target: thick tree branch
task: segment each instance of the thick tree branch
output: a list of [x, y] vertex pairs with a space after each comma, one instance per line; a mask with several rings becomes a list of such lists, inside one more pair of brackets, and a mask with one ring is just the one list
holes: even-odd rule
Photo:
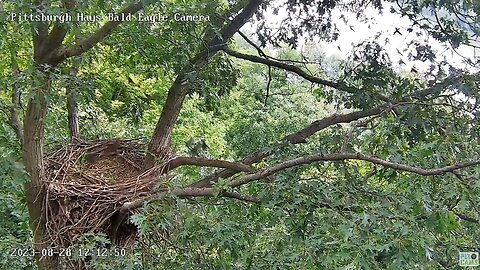
[[[109, 35], [119, 25], [124, 21], [118, 20], [120, 21], [109, 21], [106, 23], [94, 33], [78, 42], [75, 45], [67, 47], [62, 47], [52, 53], [45, 61], [53, 66], [57, 65], [67, 58], [80, 55], [85, 52], [92, 48], [99, 42]], [[118, 15], [125, 14], [134, 14], [143, 8], [143, 1], [139, 1], [131, 4], [118, 13]]]
[[168, 95], [159, 120], [156, 125], [154, 133], [148, 147], [148, 151], [143, 166], [143, 170], [147, 170], [154, 166], [156, 157], [163, 159], [168, 158], [170, 149], [171, 134], [188, 91], [188, 76], [196, 73], [206, 64], [209, 59], [215, 55], [221, 48], [253, 15], [262, 2], [261, 0], [250, 0], [239, 14], [227, 25], [208, 43], [207, 48], [200, 53], [191, 60], [189, 65], [182, 70], [169, 90]]
[[[42, 57], [47, 56], [49, 52], [51, 52], [55, 50], [61, 46], [64, 40], [67, 33], [67, 29], [65, 28], [65, 24], [60, 23], [55, 21], [55, 24], [43, 43], [40, 49], [40, 54]], [[76, 4], [74, 0], [63, 0], [62, 5], [68, 12], [74, 9]]]
[[[42, 62], [41, 61], [43, 49], [43, 45], [48, 37], [48, 22], [40, 21], [38, 22], [32, 22], [33, 25], [32, 30], [33, 41], [34, 55], [34, 60], [37, 64]], [[42, 0], [36, 0], [33, 7], [32, 12], [34, 14], [44, 13], [46, 9], [46, 3]]]
[[353, 160], [362, 160], [397, 170], [409, 172], [425, 176], [440, 175], [460, 169], [473, 166], [480, 164], [480, 160], [475, 160], [444, 167], [432, 169], [425, 169], [388, 161], [372, 156], [365, 155], [360, 153], [317, 153], [319, 154], [310, 155], [296, 158], [282, 162], [278, 164], [252, 174], [238, 177], [230, 182], [230, 186], [235, 187], [243, 185], [256, 180], [262, 179], [275, 173], [288, 168], [320, 161], [330, 161]]
[[295, 133], [289, 135], [284, 138], [292, 144], [304, 143], [306, 139], [311, 136], [317, 132], [330, 126], [335, 124], [344, 123], [348, 123], [357, 120], [376, 115], [380, 114], [386, 108], [379, 107], [366, 111], [362, 111], [354, 112], [346, 114], [334, 114], [331, 116], [316, 121], [312, 123], [308, 126], [301, 130]]
[[[388, 107], [379, 107], [366, 111], [361, 111], [344, 114], [337, 114], [318, 120], [301, 130], [286, 136], [279, 142], [269, 148], [257, 151], [251, 154], [239, 162], [249, 165], [258, 162], [274, 153], [279, 149], [288, 145], [302, 143], [306, 142], [306, 139], [316, 133], [330, 126], [341, 123], [347, 123], [368, 117], [380, 114], [381, 113], [388, 109]], [[224, 178], [231, 177], [238, 172], [226, 169], [218, 171], [191, 185], [193, 187], [203, 187], [208, 186], [220, 178]]]

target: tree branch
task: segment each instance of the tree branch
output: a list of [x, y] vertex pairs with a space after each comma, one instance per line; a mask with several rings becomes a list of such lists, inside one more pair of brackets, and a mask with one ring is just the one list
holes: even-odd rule
[[171, 135], [174, 126], [178, 118], [184, 100], [188, 91], [188, 74], [194, 74], [200, 70], [208, 61], [212, 57], [219, 51], [226, 41], [230, 39], [253, 15], [262, 2], [261, 0], [250, 0], [239, 14], [229, 24], [222, 28], [221, 32], [215, 34], [213, 39], [208, 43], [207, 48], [194, 57], [190, 62], [178, 75], [168, 92], [167, 99], [163, 108], [160, 118], [157, 123], [151, 140], [148, 146], [148, 151], [142, 167], [145, 171], [154, 166], [156, 155], [164, 159], [169, 156]]
[[267, 106], [267, 102], [270, 94], [270, 88], [272, 80], [272, 67], [270, 66], [268, 66], [268, 79], [266, 89], [266, 93], [264, 101], [264, 106]]
[[[368, 117], [376, 115], [390, 108], [394, 108], [400, 105], [409, 103], [404, 101], [415, 99], [424, 99], [428, 96], [435, 94], [452, 84], [457, 83], [463, 79], [473, 79], [478, 77], [478, 74], [471, 74], [453, 78], [448, 78], [430, 87], [416, 91], [411, 95], [395, 103], [390, 100], [386, 103], [391, 105], [389, 106], [377, 107], [369, 110], [354, 112], [348, 114], [338, 115], [333, 115], [314, 122], [300, 131], [288, 135], [278, 143], [275, 144], [269, 148], [257, 151], [240, 161], [244, 164], [250, 165], [256, 162], [258, 162], [274, 153], [279, 149], [289, 144], [304, 143], [308, 137], [323, 129], [338, 123], [347, 123]], [[221, 178], [225, 178], [233, 176], [236, 172], [224, 169], [216, 172], [190, 185], [193, 187], [203, 187], [207, 186]], [[297, 66], [293, 68], [300, 70]], [[257, 59], [264, 60], [264, 59], [256, 57]]]
[[373, 156], [369, 156], [359, 153], [320, 153], [296, 158], [282, 162], [278, 164], [252, 174], [238, 177], [230, 182], [230, 186], [235, 187], [243, 185], [256, 180], [262, 179], [284, 169], [320, 161], [330, 161], [353, 160], [362, 160], [397, 170], [409, 172], [425, 176], [440, 175], [460, 169], [473, 166], [480, 164], [480, 160], [476, 160], [433, 169], [425, 169], [388, 161]]
[[[314, 83], [334, 88], [338, 90], [343, 91], [349, 93], [355, 93], [360, 91], [359, 89], [345, 85], [341, 83], [323, 79], [317, 77], [309, 74], [304, 71], [300, 68], [296, 66], [289, 64], [280, 62], [276, 60], [268, 59], [255, 56], [238, 52], [231, 49], [226, 46], [222, 47], [222, 49], [224, 52], [234, 57], [257, 63], [265, 64], [266, 65], [275, 67], [294, 73], [303, 78], [313, 83]], [[377, 95], [379, 99], [386, 102], [391, 102], [386, 96], [381, 95]]]
[[251, 55], [238, 52], [231, 49], [226, 46], [225, 45], [222, 49], [224, 52], [236, 58], [247, 60], [252, 62], [259, 63], [275, 67], [289, 71], [296, 74], [301, 77], [311, 82], [330, 87], [351, 93], [352, 92], [357, 91], [357, 89], [343, 86], [339, 82], [334, 82], [316, 77], [309, 74], [305, 72], [300, 68], [296, 66], [272, 60]]
[[[55, 22], [54, 26], [46, 38], [44, 43], [42, 44], [40, 52], [41, 56], [43, 57], [47, 56], [50, 52], [54, 51], [61, 46], [64, 40], [67, 33], [67, 30], [64, 23]], [[68, 12], [73, 10], [75, 8], [76, 2], [73, 0], [63, 0], [62, 5]]]
[[[34, 60], [37, 64], [41, 63], [41, 59], [43, 56], [43, 45], [48, 37], [48, 22], [39, 21], [33, 24], [32, 32], [33, 40], [34, 56]], [[34, 0], [34, 6], [32, 10], [32, 14], [44, 13], [46, 8], [44, 0]]]
[[215, 196], [233, 198], [244, 201], [258, 203], [262, 201], [259, 198], [234, 192], [228, 192], [220, 190], [217, 188], [197, 188], [188, 187], [184, 188], [179, 188], [174, 190], [170, 192], [165, 191], [149, 197], [140, 198], [134, 201], [130, 202], [124, 203], [119, 211], [122, 213], [127, 213], [129, 210], [137, 208], [143, 205], [146, 201], [153, 200], [159, 200], [163, 199], [169, 195], [173, 195], [180, 198], [203, 197], [217, 197]]
[[[452, 165], [433, 169], [425, 169], [388, 161], [372, 156], [365, 155], [360, 153], [320, 153], [312, 155], [304, 156], [285, 161], [278, 164], [251, 174], [238, 177], [229, 182], [230, 187], [238, 187], [267, 177], [285, 169], [320, 161], [362, 160], [397, 170], [409, 172], [425, 176], [441, 175], [464, 168], [474, 166], [480, 164], [480, 160], [476, 160]], [[233, 192], [228, 192], [211, 187], [190, 187], [176, 189], [170, 192], [162, 192], [152, 196], [138, 199], [134, 201], [123, 204], [120, 211], [124, 213], [129, 210], [140, 207], [145, 202], [149, 200], [159, 200], [164, 198], [170, 194], [183, 198], [194, 197], [213, 197], [218, 196], [229, 197], [252, 202], [261, 202], [258, 198]]]
[[[70, 57], [80, 55], [85, 52], [94, 47], [95, 45], [106, 37], [109, 36], [114, 29], [124, 21], [108, 21], [100, 28], [96, 32], [89, 36], [76, 43], [72, 46], [66, 47], [62, 47], [54, 51], [52, 55], [49, 56], [46, 62], [54, 66], [60, 63], [64, 60]], [[134, 14], [143, 8], [143, 1], [139, 1], [131, 4], [118, 13], [118, 15], [127, 14]]]
[[76, 77], [78, 73], [80, 64], [80, 60], [74, 59], [75, 60], [71, 68], [69, 79], [68, 86], [66, 90], [67, 100], [67, 115], [68, 123], [70, 134], [70, 139], [73, 141], [81, 138], [80, 133], [80, 127], [78, 114], [77, 93]]
[[[260, 161], [276, 152], [277, 150], [290, 144], [306, 143], [306, 139], [316, 133], [330, 126], [341, 123], [347, 123], [379, 114], [389, 109], [384, 107], [378, 107], [367, 111], [361, 111], [344, 114], [337, 114], [318, 120], [301, 130], [286, 136], [279, 142], [269, 148], [257, 151], [251, 154], [240, 161], [243, 164], [251, 165], [252, 164]], [[203, 187], [207, 186], [221, 178], [231, 177], [238, 172], [226, 169], [225, 169], [216, 172], [213, 174], [204, 178], [197, 182], [189, 186], [194, 187]]]
[[20, 142], [21, 145], [23, 145], [23, 134], [24, 136], [23, 127], [21, 121], [20, 122], [19, 112], [21, 108], [21, 89], [18, 87], [17, 82], [19, 74], [19, 70], [16, 55], [12, 52], [11, 59], [12, 64], [11, 69], [12, 77], [13, 81], [12, 86], [13, 90], [12, 99], [12, 106], [10, 107], [9, 122], [10, 126], [13, 128], [17, 138]]

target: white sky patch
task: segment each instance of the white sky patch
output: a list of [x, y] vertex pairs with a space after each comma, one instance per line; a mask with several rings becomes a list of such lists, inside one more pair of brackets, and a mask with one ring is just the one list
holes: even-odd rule
[[[374, 40], [383, 47], [390, 57], [394, 66], [400, 70], [409, 71], [414, 67], [421, 72], [427, 71], [431, 63], [427, 61], [423, 62], [418, 60], [410, 61], [407, 54], [411, 51], [415, 55], [415, 45], [407, 46], [412, 40], [416, 40], [428, 43], [435, 52], [437, 57], [437, 62], [445, 58], [449, 63], [458, 68], [465, 68], [473, 71], [478, 69], [464, 63], [464, 59], [459, 55], [473, 60], [476, 52], [478, 57], [479, 52], [474, 50], [473, 47], [463, 45], [456, 49], [456, 52], [451, 49], [450, 45], [438, 41], [424, 34], [417, 36], [417, 32], [420, 30], [418, 26], [413, 27], [411, 33], [406, 30], [412, 26], [412, 22], [407, 18], [390, 12], [390, 4], [385, 4], [382, 15], [375, 9], [369, 6], [364, 12], [368, 22], [361, 21], [356, 18], [355, 14], [348, 12], [336, 9], [332, 11], [332, 21], [337, 22], [337, 26], [339, 30], [339, 38], [334, 42], [329, 43], [316, 39], [315, 41], [319, 43], [327, 57], [333, 57], [343, 59], [352, 51], [354, 45], [364, 41]], [[286, 16], [285, 10], [280, 10], [279, 14], [275, 15], [269, 11], [265, 16], [268, 25], [273, 27], [278, 26]], [[255, 32], [256, 26], [248, 23], [242, 30], [249, 32]], [[342, 14], [347, 20], [347, 24], [344, 24], [341, 18]], [[298, 48], [302, 49], [302, 43]], [[304, 40], [300, 42], [305, 44]]]

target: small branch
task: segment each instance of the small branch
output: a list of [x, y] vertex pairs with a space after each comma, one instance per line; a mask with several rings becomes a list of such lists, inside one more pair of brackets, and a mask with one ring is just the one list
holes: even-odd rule
[[183, 188], [172, 191], [172, 194], [176, 196], [181, 198], [200, 197], [213, 197], [217, 196], [222, 197], [226, 197], [238, 199], [243, 201], [254, 202], [258, 203], [261, 202], [258, 198], [247, 195], [242, 194], [235, 192], [228, 192], [219, 190], [216, 188], [192, 188], [186, 187], [188, 188]]
[[268, 69], [268, 78], [266, 90], [266, 94], [264, 102], [264, 106], [267, 106], [267, 103], [270, 91], [270, 87], [272, 79], [272, 73], [271, 75], [272, 69], [272, 68], [269, 64]]
[[307, 61], [301, 61], [286, 59], [282, 59], [276, 58], [272, 56], [268, 55], [256, 44], [244, 34], [240, 31], [238, 32], [240, 35], [240, 36], [248, 43], [255, 48], [260, 56], [265, 58], [268, 59], [275, 60], [281, 62], [286, 62], [302, 64], [304, 65], [309, 64], [315, 64], [319, 65], [320, 64], [319, 62]]
[[236, 199], [248, 202], [260, 203], [261, 201], [259, 198], [247, 195], [242, 194], [235, 192], [224, 192], [222, 195], [225, 197], [227, 197]]
[[288, 168], [320, 161], [329, 161], [354, 160], [363, 160], [397, 170], [409, 172], [425, 176], [440, 175], [460, 169], [473, 166], [480, 164], [480, 160], [476, 160], [444, 167], [433, 169], [425, 169], [383, 160], [373, 156], [369, 156], [359, 153], [331, 153], [329, 154], [319, 153], [312, 155], [304, 156], [289, 160], [283, 162], [252, 174], [238, 177], [230, 182], [230, 186], [235, 187], [243, 185], [253, 181], [261, 179]]
[[357, 89], [349, 88], [343, 86], [339, 83], [326, 80], [310, 75], [305, 72], [300, 68], [296, 66], [272, 60], [259, 57], [252, 55], [242, 53], [232, 50], [226, 46], [222, 48], [224, 52], [236, 58], [247, 60], [253, 62], [259, 63], [275, 67], [294, 73], [303, 78], [311, 82], [341, 90], [349, 92], [357, 91]]
[[[260, 56], [266, 59], [271, 58], [265, 54], [262, 49], [251, 40], [244, 34], [240, 31], [238, 31], [239, 35], [248, 43], [255, 48]], [[270, 87], [272, 79], [272, 73], [271, 75], [272, 69], [271, 65], [268, 65], [268, 78], [266, 90], [266, 93], [264, 101], [264, 106], [267, 106], [267, 102], [270, 94]]]
[[239, 35], [248, 43], [255, 48], [260, 56], [265, 58], [267, 59], [269, 58], [258, 45], [257, 45], [244, 34], [240, 31], [238, 31]]
[[128, 211], [142, 206], [146, 202], [152, 200], [159, 200], [163, 199], [169, 195], [173, 195], [181, 198], [202, 197], [216, 197], [216, 196], [233, 198], [244, 201], [258, 203], [262, 201], [259, 198], [234, 192], [228, 192], [219, 190], [216, 188], [197, 188], [188, 187], [176, 189], [170, 192], [164, 191], [149, 197], [140, 198], [134, 201], [130, 202], [124, 203], [120, 210], [119, 210], [122, 215], [126, 215]]
[[480, 224], [480, 221], [472, 217], [459, 213], [458, 213], [454, 211], [454, 213], [456, 216], [462, 220], [478, 224]]

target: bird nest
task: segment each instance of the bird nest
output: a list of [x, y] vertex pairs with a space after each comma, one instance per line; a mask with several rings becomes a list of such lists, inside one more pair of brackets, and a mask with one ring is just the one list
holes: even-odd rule
[[119, 211], [124, 203], [145, 198], [158, 191], [165, 189], [165, 181], [160, 181], [158, 169], [142, 172], [141, 165], [145, 155], [145, 146], [137, 140], [113, 139], [89, 142], [77, 142], [69, 144], [52, 153], [44, 158], [47, 178], [45, 189], [46, 195], [45, 208], [47, 223], [47, 232], [52, 247], [69, 247], [79, 244], [79, 242], [86, 233], [106, 233], [113, 244], [124, 247], [132, 246], [137, 236], [136, 227], [130, 223], [128, 218], [118, 218]]

